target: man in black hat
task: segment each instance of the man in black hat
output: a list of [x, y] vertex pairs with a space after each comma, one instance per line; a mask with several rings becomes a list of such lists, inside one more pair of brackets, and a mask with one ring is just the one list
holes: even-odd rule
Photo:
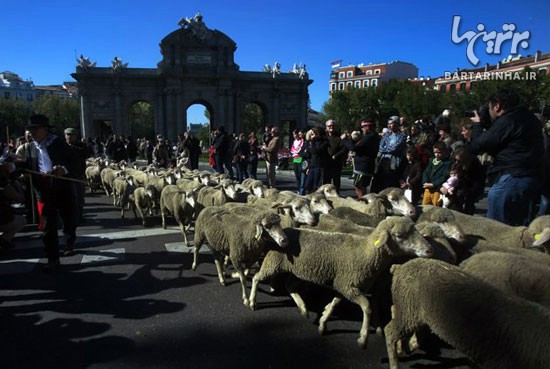
[[28, 169], [32, 171], [32, 181], [38, 204], [38, 209], [41, 216], [39, 227], [43, 232], [43, 239], [48, 261], [43, 271], [48, 272], [54, 271], [60, 265], [59, 256], [58, 217], [62, 217], [64, 224], [64, 231], [68, 236], [67, 242], [73, 244], [76, 237], [76, 219], [72, 214], [74, 207], [74, 202], [71, 196], [67, 196], [70, 191], [70, 181], [63, 178], [70, 173], [76, 172], [69, 145], [60, 137], [50, 132], [49, 119], [43, 115], [33, 115], [30, 119], [30, 124], [27, 128], [33, 134], [35, 150], [31, 150], [26, 165]]

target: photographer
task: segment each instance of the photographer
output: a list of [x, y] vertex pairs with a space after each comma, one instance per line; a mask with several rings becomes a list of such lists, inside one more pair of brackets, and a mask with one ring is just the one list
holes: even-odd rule
[[540, 196], [541, 184], [541, 171], [544, 148], [540, 121], [525, 107], [521, 105], [518, 94], [510, 89], [499, 91], [488, 99], [488, 108], [492, 123], [491, 127], [483, 126], [475, 116], [472, 120], [477, 123], [472, 128], [472, 138], [471, 147], [474, 154], [487, 153], [495, 159], [487, 174], [488, 179], [491, 186], [488, 197], [488, 217], [502, 222], [509, 225], [526, 225], [532, 220], [534, 207]]

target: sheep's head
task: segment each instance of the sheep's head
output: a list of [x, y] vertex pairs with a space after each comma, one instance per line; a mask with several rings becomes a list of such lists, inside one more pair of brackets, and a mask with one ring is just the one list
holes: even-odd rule
[[395, 256], [406, 255], [415, 255], [421, 257], [430, 257], [433, 253], [433, 249], [426, 239], [415, 229], [414, 222], [407, 217], [399, 217], [391, 216], [380, 222], [369, 238], [373, 241], [374, 247], [380, 247], [385, 244]]
[[316, 192], [320, 192], [324, 194], [326, 198], [327, 197], [338, 197], [339, 195], [334, 184], [324, 184], [319, 187]]
[[462, 228], [456, 220], [454, 215], [451, 210], [444, 208], [432, 206], [425, 206], [423, 211], [418, 220], [418, 222], [424, 221], [429, 222], [434, 222], [438, 224], [444, 232], [447, 238], [453, 239], [460, 243], [466, 242], [466, 237], [465, 233]]
[[263, 198], [265, 194], [264, 193], [264, 188], [263, 184], [259, 181], [255, 181], [251, 186], [252, 194], [259, 198]]
[[283, 202], [282, 204], [278, 203], [274, 204], [273, 207], [276, 207], [280, 213], [289, 214], [293, 221], [300, 224], [315, 225], [316, 221], [315, 217], [309, 205], [309, 200], [302, 198], [296, 197], [291, 200]]
[[153, 185], [150, 184], [145, 187], [145, 191], [146, 195], [150, 198], [152, 198], [154, 197], [156, 192], [157, 192], [156, 187]]
[[310, 204], [311, 211], [315, 214], [328, 214], [332, 207], [328, 202], [324, 194], [315, 192], [308, 196], [310, 200]]
[[410, 217], [414, 217], [416, 214], [416, 210], [412, 203], [405, 197], [403, 190], [396, 188], [387, 188], [378, 194], [385, 196], [389, 202], [391, 207], [391, 212], [395, 215], [401, 215]]
[[261, 235], [266, 235], [274, 241], [278, 245], [283, 248], [287, 247], [289, 243], [288, 238], [283, 229], [280, 223], [281, 221], [280, 217], [276, 214], [271, 212], [266, 212], [261, 215], [258, 223], [256, 225], [256, 237], [258, 240], [263, 236]]
[[237, 197], [237, 191], [235, 187], [235, 184], [233, 183], [229, 180], [226, 179], [221, 182], [223, 190], [228, 198], [232, 199], [236, 199]]
[[543, 252], [550, 253], [550, 227], [545, 227], [541, 233], [535, 233], [534, 236], [535, 240], [532, 244], [531, 247]]

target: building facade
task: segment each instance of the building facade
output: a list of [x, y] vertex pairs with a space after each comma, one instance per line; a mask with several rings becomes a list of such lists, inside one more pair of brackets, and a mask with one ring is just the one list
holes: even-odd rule
[[342, 91], [354, 88], [360, 88], [377, 87], [379, 84], [387, 82], [393, 79], [400, 80], [412, 79], [418, 77], [418, 68], [413, 64], [399, 61], [389, 62], [391, 63], [348, 65], [348, 66], [333, 68], [331, 72], [329, 83], [329, 95], [336, 91]]
[[513, 58], [509, 57], [500, 62], [495, 65], [486, 64], [484, 67], [471, 69], [462, 69], [455, 72], [446, 72], [443, 76], [436, 79], [434, 88], [441, 92], [445, 93], [458, 91], [469, 92], [477, 82], [487, 80], [534, 80], [543, 75], [550, 73], [550, 53], [542, 53], [538, 50], [534, 56], [518, 57]]
[[265, 123], [277, 126], [287, 125], [291, 128], [305, 128], [307, 124], [308, 86], [312, 83], [307, 74], [267, 70], [263, 72], [242, 72], [233, 59], [237, 44], [222, 32], [207, 28], [198, 13], [193, 19], [185, 18], [180, 21], [180, 28], [166, 36], [160, 43], [161, 60], [155, 68], [129, 68], [115, 57], [111, 67], [97, 67], [84, 57], [72, 76], [77, 80], [81, 106], [81, 132], [86, 136], [105, 136], [103, 130], [108, 129], [117, 134], [131, 135], [130, 108], [137, 102], [148, 102], [154, 113], [154, 131], [172, 140], [188, 129], [187, 110], [191, 105], [201, 104], [208, 110], [211, 128], [224, 126], [228, 132], [241, 132], [244, 128], [243, 115], [247, 104], [256, 104], [261, 108]]
[[25, 101], [30, 103], [36, 99], [36, 92], [35, 87], [32, 81], [25, 81], [16, 74], [9, 71], [5, 71], [0, 73], [0, 98], [8, 99], [21, 100]]

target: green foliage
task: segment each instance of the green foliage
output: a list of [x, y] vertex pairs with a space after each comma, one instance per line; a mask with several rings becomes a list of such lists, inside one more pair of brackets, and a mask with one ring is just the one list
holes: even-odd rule
[[6, 99], [0, 99], [0, 126], [3, 132], [0, 132], [0, 136], [5, 140], [5, 135], [9, 134], [10, 138], [14, 138], [23, 135], [25, 127], [28, 123], [28, 119], [31, 114], [30, 107], [24, 102], [20, 100]]
[[[243, 123], [245, 133], [254, 132], [257, 134], [263, 131], [264, 121], [264, 114], [260, 106], [256, 104], [247, 104], [244, 110], [243, 117]], [[235, 133], [240, 133], [239, 131]]]
[[378, 123], [379, 130], [388, 118], [393, 115], [405, 116], [410, 123], [419, 119], [432, 120], [445, 109], [449, 109], [453, 112], [452, 119], [452, 128], [455, 133], [463, 120], [465, 110], [478, 109], [493, 94], [501, 88], [512, 87], [518, 90], [524, 103], [528, 104], [530, 109], [534, 112], [539, 112], [548, 115], [550, 103], [550, 87], [547, 75], [540, 75], [534, 80], [490, 80], [477, 82], [471, 92], [467, 93], [462, 92], [444, 93], [407, 81], [397, 81], [393, 80], [379, 86], [362, 89], [353, 88], [345, 91], [334, 91], [331, 97], [323, 106], [321, 114], [321, 120], [336, 119], [343, 130], [354, 130], [358, 128], [360, 121], [366, 118], [374, 118]]
[[48, 117], [52, 126], [57, 127], [59, 132], [68, 127], [76, 128], [80, 128], [80, 106], [78, 100], [69, 98], [65, 98], [53, 95], [42, 95], [32, 103], [32, 109], [34, 114], [42, 114]]
[[202, 126], [200, 130], [197, 134], [197, 138], [205, 144], [209, 144], [210, 142], [210, 126], [207, 124], [206, 124]]
[[135, 137], [147, 137], [151, 139], [155, 137], [154, 126], [154, 117], [153, 110], [151, 104], [144, 102], [137, 102], [130, 107], [129, 114], [129, 121], [131, 129], [131, 135]]

